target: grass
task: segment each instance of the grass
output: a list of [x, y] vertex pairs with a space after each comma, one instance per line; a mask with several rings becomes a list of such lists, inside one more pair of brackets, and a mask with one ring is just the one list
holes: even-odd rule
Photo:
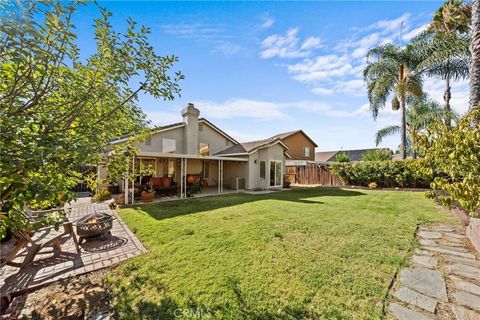
[[445, 214], [438, 211], [430, 200], [425, 199], [422, 193], [387, 191], [353, 190], [330, 188], [312, 188], [262, 195], [231, 195], [152, 204], [118, 210], [120, 215], [150, 252], [131, 260], [120, 266], [110, 278], [116, 316], [122, 319], [137, 318], [139, 313], [146, 319], [200, 318], [200, 316], [227, 319], [373, 319], [381, 317], [382, 303], [394, 273], [404, 262], [412, 246], [416, 224], [451, 221]]

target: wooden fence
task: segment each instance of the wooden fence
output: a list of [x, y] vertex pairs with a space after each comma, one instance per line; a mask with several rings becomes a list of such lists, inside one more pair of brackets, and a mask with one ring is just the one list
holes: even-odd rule
[[326, 164], [306, 164], [308, 165], [290, 166], [286, 166], [286, 172], [287, 180], [292, 183], [310, 185], [316, 185], [314, 184], [322, 185], [339, 186], [344, 185], [343, 181], [338, 177], [332, 174], [330, 170]]

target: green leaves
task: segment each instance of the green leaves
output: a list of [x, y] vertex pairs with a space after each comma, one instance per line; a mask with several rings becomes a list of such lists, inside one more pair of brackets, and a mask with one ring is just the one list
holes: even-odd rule
[[81, 57], [76, 44], [76, 31], [71, 22], [80, 2], [44, 2], [26, 1], [22, 2], [0, 2], [2, 17], [0, 24], [0, 35], [2, 42], [0, 49], [0, 125], [2, 129], [0, 133], [0, 176], [1, 210], [7, 211], [22, 210], [25, 205], [40, 204], [50, 206], [59, 204], [58, 195], [62, 194], [62, 202], [69, 201], [75, 195], [70, 191], [82, 177], [82, 166], [98, 164], [102, 160], [101, 156], [109, 147], [109, 141], [131, 132], [139, 132], [148, 125], [144, 114], [136, 104], [138, 94], [143, 93], [170, 100], [178, 96], [180, 91], [179, 82], [183, 77], [182, 72], [171, 70], [178, 59], [174, 56], [158, 56], [148, 41], [150, 29], [129, 20], [124, 33], [113, 30], [109, 21], [111, 14], [104, 8], [100, 8], [101, 16], [94, 22], [97, 51], [89, 57]]
[[442, 194], [438, 199], [444, 204], [450, 206], [457, 204], [466, 210], [473, 216], [477, 216], [480, 208], [480, 124], [477, 120], [480, 115], [480, 108], [475, 108], [459, 120], [454, 128], [450, 128], [438, 121], [429, 126], [426, 133], [419, 133], [414, 135], [415, 147], [425, 156], [421, 160], [419, 169], [423, 172], [430, 172], [434, 171], [439, 172], [431, 186], [435, 190], [443, 190], [447, 194]]

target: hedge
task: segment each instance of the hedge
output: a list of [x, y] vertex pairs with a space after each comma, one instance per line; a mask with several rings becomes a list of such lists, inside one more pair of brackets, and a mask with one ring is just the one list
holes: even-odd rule
[[418, 160], [387, 160], [385, 161], [364, 161], [343, 163], [337, 162], [330, 163], [329, 166], [333, 173], [343, 179], [347, 185], [367, 186], [372, 183], [376, 183], [377, 187], [395, 188], [393, 187], [410, 188], [429, 188], [432, 178], [424, 175], [420, 173]]

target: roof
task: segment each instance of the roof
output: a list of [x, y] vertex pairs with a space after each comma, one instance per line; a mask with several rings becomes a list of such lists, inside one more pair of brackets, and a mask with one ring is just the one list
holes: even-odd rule
[[[163, 131], [176, 128], [182, 126], [186, 125], [185, 124], [184, 122], [176, 122], [178, 123], [174, 123], [167, 125], [163, 126], [159, 126], [152, 128], [151, 127], [152, 134]], [[128, 138], [133, 136], [139, 133], [140, 132], [134, 132], [122, 136], [116, 139], [114, 139], [110, 140], [110, 143], [117, 143], [122, 142]]]
[[206, 119], [204, 118], [199, 118], [198, 120], [199, 122], [203, 122], [210, 126], [211, 128], [215, 130], [221, 134], [225, 137], [232, 141], [233, 143], [238, 144], [238, 141], [237, 141], [232, 137], [222, 130]]
[[350, 161], [358, 161], [362, 160], [363, 155], [367, 152], [377, 150], [386, 150], [390, 152], [390, 149], [386, 148], [370, 148], [368, 149], [343, 150], [334, 151], [316, 152], [315, 155], [315, 160], [318, 161], [334, 161], [335, 159], [336, 154], [340, 152], [345, 152], [349, 155]]
[[339, 151], [328, 151], [324, 152], [316, 152], [315, 155], [315, 161], [323, 161], [328, 162], [326, 161], [331, 161], [337, 153]]
[[281, 143], [284, 148], [287, 149], [289, 148], [286, 145], [282, 143], [281, 138], [277, 137], [278, 136], [274, 136], [266, 139], [247, 142], [241, 143], [225, 149], [221, 151], [216, 153], [216, 155], [226, 155], [245, 154], [249, 154], [262, 147], [265, 147], [277, 143]]
[[302, 130], [293, 130], [295, 131], [283, 132], [285, 133], [280, 133], [272, 137], [269, 138], [271, 139], [275, 139], [277, 138], [284, 139], [292, 135], [297, 133], [301, 133], [303, 135], [316, 147], [318, 147], [318, 145]]

